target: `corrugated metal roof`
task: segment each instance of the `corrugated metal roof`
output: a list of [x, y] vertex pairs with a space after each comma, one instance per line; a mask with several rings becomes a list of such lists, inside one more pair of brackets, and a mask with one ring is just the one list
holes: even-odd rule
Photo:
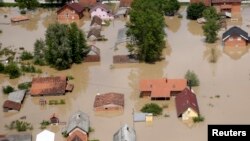
[[67, 127], [66, 125], [66, 131], [68, 135], [73, 129], [78, 128], [82, 130], [87, 133], [89, 132], [89, 128], [90, 124], [89, 118], [87, 114], [81, 111], [79, 111], [75, 113], [70, 117]]
[[113, 136], [113, 141], [136, 141], [136, 133], [134, 129], [130, 127], [126, 124], [118, 130]]
[[24, 98], [26, 91], [27, 90], [19, 90], [11, 93], [9, 93], [8, 98], [8, 100], [18, 103], [21, 103]]
[[144, 113], [135, 113], [134, 116], [134, 122], [144, 122], [146, 119], [146, 114]]

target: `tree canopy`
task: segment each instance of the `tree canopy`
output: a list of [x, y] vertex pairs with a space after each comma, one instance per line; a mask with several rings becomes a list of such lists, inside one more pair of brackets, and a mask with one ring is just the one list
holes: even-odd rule
[[202, 17], [202, 15], [203, 11], [207, 8], [206, 7], [203, 3], [193, 3], [189, 5], [187, 9], [187, 18], [193, 20], [195, 20]]
[[29, 10], [35, 9], [39, 4], [40, 3], [36, 0], [17, 0], [18, 5], [20, 9], [24, 9], [27, 8]]
[[209, 7], [205, 9], [202, 14], [203, 14], [203, 17], [207, 20], [213, 19], [218, 20], [219, 19], [219, 15], [217, 13], [216, 9], [213, 7]]
[[209, 43], [214, 43], [217, 39], [217, 33], [220, 28], [220, 26], [218, 22], [219, 21], [217, 21], [214, 19], [210, 19], [205, 23], [206, 24], [202, 26], [204, 34], [206, 37], [205, 41]]
[[164, 35], [165, 37], [164, 28], [165, 26], [161, 0], [135, 0], [132, 4], [132, 9], [130, 13], [130, 23], [127, 25], [129, 29], [128, 30], [127, 35], [131, 37], [132, 39], [130, 46], [130, 51], [131, 51], [138, 56], [139, 60], [147, 62], [154, 62], [160, 59], [161, 57], [162, 51], [165, 46]]
[[163, 2], [163, 7], [162, 7], [165, 14], [168, 15], [173, 15], [179, 10], [180, 6], [180, 4], [178, 0], [161, 0], [163, 1], [162, 4]]
[[46, 41], [45, 56], [46, 62], [52, 66], [60, 70], [66, 69], [70, 67], [72, 63], [81, 63], [83, 59], [84, 55], [84, 51], [85, 51], [87, 47], [84, 33], [79, 29], [75, 23], [73, 23], [69, 26], [64, 24], [54, 23], [56, 24], [51, 24], [48, 28], [46, 32], [46, 36], [45, 43]]
[[196, 76], [195, 72], [188, 70], [185, 75], [185, 77], [188, 81], [188, 86], [199, 86], [200, 82], [197, 75]]

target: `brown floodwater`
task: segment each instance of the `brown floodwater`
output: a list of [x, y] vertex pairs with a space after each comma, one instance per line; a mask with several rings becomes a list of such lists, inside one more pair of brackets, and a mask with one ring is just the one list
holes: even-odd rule
[[[23, 116], [27, 116], [26, 121], [31, 122], [34, 128], [31, 132], [35, 141], [35, 135], [41, 131], [39, 123], [43, 120], [48, 120], [50, 116], [54, 113], [59, 117], [60, 121], [67, 122], [70, 115], [79, 109], [89, 115], [91, 124], [95, 131], [90, 134], [90, 139], [98, 138], [102, 141], [108, 141], [112, 140], [113, 134], [125, 123], [135, 127], [138, 141], [150, 141], [154, 140], [163, 141], [167, 139], [178, 141], [188, 140], [189, 141], [202, 141], [207, 140], [207, 124], [246, 124], [250, 122], [250, 113], [247, 112], [250, 105], [250, 96], [248, 93], [250, 90], [250, 69], [249, 62], [250, 56], [248, 52], [244, 53], [239, 59], [234, 59], [224, 52], [220, 38], [216, 44], [208, 44], [204, 43], [204, 38], [201, 27], [197, 25], [195, 21], [190, 21], [185, 18], [185, 9], [181, 12], [183, 19], [175, 18], [171, 19], [172, 25], [176, 22], [177, 28], [170, 25], [167, 31], [167, 47], [164, 51], [165, 60], [151, 64], [139, 63], [131, 64], [117, 64], [113, 65], [112, 56], [115, 55], [128, 53], [124, 44], [119, 44], [118, 49], [114, 49], [119, 29], [123, 28], [125, 24], [124, 20], [116, 20], [107, 27], [103, 28], [102, 33], [109, 40], [101, 42], [88, 42], [97, 46], [101, 51], [101, 62], [97, 63], [85, 63], [73, 65], [71, 69], [63, 71], [58, 71], [49, 67], [41, 67], [44, 73], [37, 75], [26, 74], [19, 79], [9, 80], [7, 76], [0, 74], [1, 86], [10, 84], [14, 86], [22, 82], [30, 81], [32, 76], [57, 75], [71, 75], [75, 78], [69, 81], [76, 86], [72, 93], [68, 93], [64, 96], [53, 96], [45, 97], [46, 100], [59, 99], [65, 99], [66, 105], [53, 105], [39, 106], [39, 97], [32, 97], [27, 95], [20, 112], [13, 112], [5, 113], [0, 109], [0, 134], [11, 133], [16, 132], [5, 129], [4, 125]], [[151, 101], [148, 99], [140, 99], [138, 87], [140, 79], [169, 77], [167, 78], [183, 78], [187, 70], [193, 70], [198, 76], [200, 80], [200, 86], [193, 89], [196, 93], [201, 114], [205, 117], [205, 122], [189, 126], [176, 117], [176, 112], [174, 98], [168, 101], [153, 101], [163, 106], [168, 105], [168, 108], [164, 108], [163, 114], [169, 117], [160, 116], [155, 118], [151, 124], [141, 123], [133, 123], [132, 116], [133, 110], [137, 113], [144, 104]], [[52, 11], [40, 10], [34, 13], [34, 21], [28, 21], [17, 25], [7, 24], [0, 24], [0, 28], [3, 32], [0, 36], [0, 40], [4, 46], [13, 46], [17, 48], [21, 46], [32, 52], [34, 43], [37, 38], [44, 38], [45, 30], [49, 23], [55, 22]], [[99, 115], [93, 111], [93, 104], [96, 93], [117, 92], [125, 94], [125, 108], [123, 113], [104, 116], [103, 114]], [[0, 10], [0, 21], [8, 23], [11, 15], [17, 14], [16, 9], [11, 9], [5, 8]], [[62, 125], [50, 126], [47, 128], [56, 133], [56, 141], [61, 141], [65, 140], [61, 134]], [[249, 30], [246, 26], [249, 19], [245, 21], [245, 17], [249, 17], [249, 13], [250, 7], [244, 7], [242, 19], [242, 28]], [[211, 48], [215, 48], [218, 57], [216, 63], [210, 63], [209, 58], [211, 55]], [[90, 20], [85, 18], [81, 27], [86, 33], [89, 30]], [[0, 106], [8, 97], [0, 93]], [[220, 37], [224, 31], [219, 31], [219, 39]], [[8, 18], [4, 18], [4, 14], [8, 14]], [[216, 98], [215, 95], [220, 95], [220, 98]]]

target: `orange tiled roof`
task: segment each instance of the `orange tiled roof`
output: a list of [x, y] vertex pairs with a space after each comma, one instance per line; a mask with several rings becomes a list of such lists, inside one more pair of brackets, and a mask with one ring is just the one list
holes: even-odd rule
[[161, 79], [141, 80], [140, 84], [140, 88], [139, 88], [141, 92], [146, 91], [151, 92], [151, 97], [170, 97], [170, 93], [173, 91], [181, 91], [185, 89], [187, 85], [187, 80], [185, 79], [167, 79], [163, 78]]
[[32, 83], [32, 84], [30, 92], [31, 95], [48, 95], [63, 94], [65, 93], [66, 85], [66, 76], [59, 76], [55, 77], [41, 77], [33, 78]]

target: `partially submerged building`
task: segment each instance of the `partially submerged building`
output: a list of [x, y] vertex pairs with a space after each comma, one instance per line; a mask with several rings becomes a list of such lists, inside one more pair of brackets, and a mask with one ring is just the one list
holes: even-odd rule
[[123, 94], [111, 92], [112, 93], [108, 93], [97, 95], [96, 95], [94, 103], [94, 110], [97, 111], [123, 111], [124, 107], [124, 96]]
[[102, 25], [102, 19], [100, 17], [96, 16], [94, 16], [93, 18], [92, 16], [91, 25], [90, 23], [90, 28], [101, 29]]
[[83, 16], [84, 7], [78, 3], [68, 3], [66, 4], [57, 11], [57, 18], [59, 22], [74, 22], [80, 20]]
[[65, 133], [68, 135], [67, 140], [68, 141], [86, 141], [88, 140], [88, 136], [90, 125], [90, 123], [89, 118], [87, 114], [81, 111], [77, 111], [79, 112], [74, 113], [70, 118], [67, 125], [66, 124]]
[[93, 29], [89, 29], [91, 30], [88, 32], [87, 38], [92, 41], [95, 41], [102, 38], [103, 36], [101, 34], [101, 29], [91, 28]]
[[3, 105], [4, 111], [13, 110], [20, 111], [22, 103], [23, 103], [24, 98], [26, 94], [26, 90], [20, 90], [13, 92], [9, 93], [8, 98], [9, 99], [5, 101]]
[[0, 134], [0, 141], [32, 141], [32, 135], [29, 133], [17, 133], [19, 134], [13, 134], [5, 135], [1, 136]]
[[97, 4], [93, 7], [91, 8], [90, 13], [91, 17], [97, 16], [101, 18], [103, 20], [110, 20], [114, 19], [114, 17], [110, 10], [108, 8], [105, 4], [101, 4], [99, 3]]
[[223, 33], [222, 38], [223, 43], [225, 47], [245, 47], [247, 46], [249, 41], [250, 41], [250, 37], [249, 37], [247, 32], [236, 26], [235, 26], [233, 27], [232, 27], [225, 32]]
[[84, 62], [100, 62], [101, 58], [100, 57], [100, 49], [97, 47], [93, 45], [92, 46], [91, 44], [90, 49], [87, 55], [84, 59]]
[[37, 141], [55, 141], [55, 133], [52, 132], [48, 130], [43, 130], [43, 131], [38, 134], [37, 133], [36, 140]]
[[162, 78], [160, 79], [155, 79], [141, 80], [139, 89], [140, 91], [140, 97], [150, 97], [152, 101], [153, 100], [169, 100], [171, 96], [174, 96], [183, 90], [187, 87], [187, 80], [185, 79], [172, 79]]
[[182, 118], [182, 120], [188, 120], [199, 116], [199, 108], [198, 103], [196, 97], [196, 96], [190, 89], [186, 88], [182, 91], [182, 92], [177, 95], [175, 99], [177, 114], [177, 116]]
[[[57, 95], [62, 95], [66, 93], [66, 92], [70, 92], [74, 89], [73, 88], [70, 84], [67, 83], [67, 77], [65, 76], [57, 76], [55, 77], [41, 77], [33, 78], [31, 87], [30, 92], [29, 92], [31, 96], [40, 96]], [[71, 86], [68, 86], [69, 84]]]
[[130, 127], [126, 124], [118, 130], [113, 136], [113, 141], [136, 141], [136, 133], [134, 129]]

